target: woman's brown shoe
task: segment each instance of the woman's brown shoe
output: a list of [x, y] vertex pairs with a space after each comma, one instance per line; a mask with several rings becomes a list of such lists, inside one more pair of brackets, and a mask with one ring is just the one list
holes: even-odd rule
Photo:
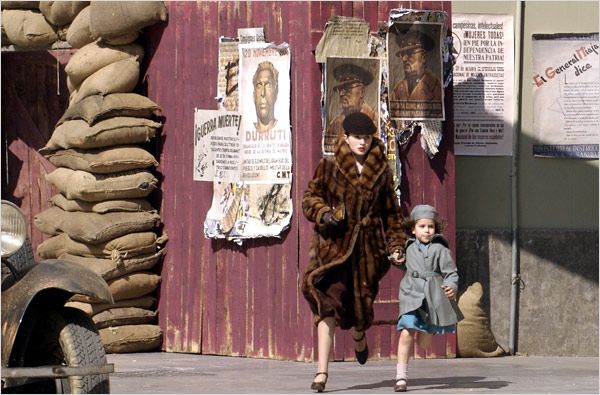
[[355, 343], [355, 356], [359, 364], [363, 365], [367, 362], [369, 353], [368, 344], [365, 343], [365, 345], [364, 349], [360, 351], [356, 350], [356, 343], [358, 343], [362, 341], [365, 337], [365, 332], [362, 332], [362, 336], [358, 339], [357, 339], [353, 337], [353, 339]]
[[311, 390], [313, 390], [320, 393], [324, 391], [328, 377], [328, 373], [326, 372], [317, 372], [314, 377], [315, 377], [315, 380], [318, 375], [323, 375], [325, 376], [325, 380], [319, 382], [313, 381], [311, 385]]

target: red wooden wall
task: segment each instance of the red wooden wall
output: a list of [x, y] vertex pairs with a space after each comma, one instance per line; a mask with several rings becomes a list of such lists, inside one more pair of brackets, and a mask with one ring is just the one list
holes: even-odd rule
[[[161, 105], [166, 119], [159, 145], [162, 200], [160, 208], [169, 241], [163, 265], [159, 307], [159, 322], [165, 333], [163, 349], [169, 351], [248, 356], [281, 359], [310, 360], [315, 356], [316, 336], [308, 307], [300, 292], [300, 282], [307, 260], [309, 239], [312, 228], [301, 212], [301, 197], [320, 157], [320, 71], [313, 52], [330, 15], [359, 16], [369, 22], [373, 31], [377, 31], [378, 21], [387, 21], [390, 9], [399, 7], [450, 11], [450, 3], [434, 2], [249, 2], [168, 2], [169, 20], [167, 25], [151, 29], [148, 39], [152, 54], [146, 73], [147, 95]], [[246, 240], [241, 248], [228, 241], [206, 240], [203, 235], [203, 221], [211, 203], [212, 187], [210, 183], [192, 181], [192, 140], [194, 108], [216, 109], [218, 40], [220, 36], [236, 37], [238, 27], [264, 27], [267, 40], [276, 43], [287, 42], [291, 49], [291, 112], [294, 174], [292, 194], [294, 213], [290, 227], [280, 239]], [[415, 138], [404, 157], [404, 206], [408, 207], [426, 201], [437, 206], [449, 223], [447, 234], [454, 246], [454, 158], [449, 150], [452, 146], [451, 130], [447, 128], [440, 152], [433, 161], [429, 161]], [[376, 319], [384, 321], [395, 318], [397, 311], [397, 293], [400, 272], [392, 269], [382, 283]], [[374, 326], [367, 336], [373, 356], [385, 358], [396, 354], [397, 334], [392, 324]], [[353, 358], [353, 346], [349, 334], [338, 331], [334, 351], [336, 359]], [[438, 356], [455, 355], [454, 336], [438, 337], [431, 353]], [[446, 115], [451, 119], [452, 111], [450, 107]]]
[[[312, 228], [301, 212], [301, 197], [320, 157], [320, 70], [313, 53], [327, 21], [332, 14], [365, 18], [375, 32], [379, 21], [386, 21], [391, 8], [406, 8], [450, 11], [450, 2], [249, 2], [166, 2], [169, 12], [169, 24], [152, 26], [144, 36], [147, 53], [141, 90], [162, 107], [166, 123], [154, 147], [160, 163], [158, 170], [161, 187], [150, 197], [160, 212], [169, 239], [166, 256], [161, 268], [162, 282], [159, 295], [159, 323], [164, 332], [163, 350], [169, 351], [311, 361], [316, 355], [316, 336], [309, 309], [300, 292], [300, 281], [307, 262], [309, 240]], [[271, 238], [245, 241], [242, 247], [226, 241], [206, 240], [203, 235], [203, 222], [212, 200], [212, 184], [192, 181], [193, 127], [193, 108], [215, 109], [218, 44], [219, 36], [235, 37], [241, 27], [264, 27], [267, 40], [277, 43], [287, 42], [291, 49], [291, 108], [293, 169], [294, 173], [292, 195], [294, 210], [290, 228], [278, 239]], [[2, 196], [19, 204], [29, 218], [46, 208], [53, 191], [43, 177], [55, 167], [36, 152], [50, 137], [54, 124], [66, 109], [67, 95], [64, 80], [64, 67], [70, 51], [36, 51], [20, 53], [2, 53]], [[448, 222], [446, 233], [451, 245], [455, 246], [454, 177], [453, 135], [450, 122], [444, 122], [444, 137], [439, 153], [430, 162], [415, 138], [401, 155], [403, 164], [402, 194], [405, 213], [414, 205], [425, 202], [435, 205]], [[401, 272], [392, 268], [382, 282], [376, 308], [376, 320], [381, 321], [367, 333], [372, 358], [396, 356], [397, 332], [388, 322], [397, 315], [397, 291]], [[421, 350], [416, 350], [416, 357], [455, 356], [455, 336], [438, 336], [427, 355]], [[336, 361], [355, 358], [350, 333], [337, 331], [334, 352]], [[46, 237], [32, 226], [30, 234], [35, 248]], [[452, 91], [447, 89], [446, 117], [452, 120]]]

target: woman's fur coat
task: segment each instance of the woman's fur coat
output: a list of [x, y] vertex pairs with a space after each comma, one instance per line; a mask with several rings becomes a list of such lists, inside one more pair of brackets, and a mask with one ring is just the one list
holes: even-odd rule
[[[360, 331], [369, 328], [373, 321], [373, 304], [379, 289], [379, 282], [389, 269], [390, 263], [387, 256], [394, 251], [404, 251], [405, 235], [401, 227], [401, 212], [393, 186], [393, 176], [385, 155], [383, 143], [374, 137], [360, 176], [357, 171], [356, 159], [344, 139], [340, 138], [337, 144], [334, 156], [322, 159], [319, 163], [314, 176], [303, 196], [302, 205], [306, 218], [315, 224], [309, 252], [309, 263], [304, 275], [302, 289], [313, 313], [315, 325], [323, 318], [320, 314], [320, 299], [322, 294], [314, 285], [326, 275], [329, 270], [345, 262], [353, 253], [358, 254], [357, 265], [353, 273], [354, 291], [355, 328]], [[322, 215], [340, 206], [345, 207], [345, 219], [336, 226], [329, 227], [321, 223]]]

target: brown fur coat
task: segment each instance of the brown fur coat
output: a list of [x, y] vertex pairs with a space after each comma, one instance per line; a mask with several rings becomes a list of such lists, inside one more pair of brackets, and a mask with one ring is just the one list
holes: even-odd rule
[[[387, 163], [383, 143], [378, 139], [374, 139], [360, 175], [357, 171], [356, 161], [345, 140], [340, 138], [336, 147], [335, 155], [321, 160], [303, 196], [302, 205], [305, 217], [316, 224], [310, 246], [309, 263], [304, 275], [302, 289], [313, 313], [315, 325], [323, 318], [320, 313], [321, 293], [314, 284], [327, 275], [329, 270], [345, 262], [353, 253], [357, 255], [355, 260], [357, 264], [353, 272], [355, 329], [364, 330], [370, 327], [373, 321], [373, 304], [379, 289], [379, 282], [391, 266], [386, 256], [396, 250], [404, 251], [405, 235], [401, 228], [401, 213], [393, 187], [392, 172]], [[331, 228], [320, 223], [322, 215], [343, 203], [345, 207], [345, 219], [338, 226]]]

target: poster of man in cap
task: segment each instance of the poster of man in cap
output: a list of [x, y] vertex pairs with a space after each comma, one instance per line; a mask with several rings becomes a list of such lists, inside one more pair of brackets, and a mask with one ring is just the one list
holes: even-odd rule
[[441, 83], [443, 76], [441, 49], [441, 41], [442, 24], [438, 23], [406, 22], [395, 22], [390, 27], [388, 37], [388, 58], [390, 90], [388, 95], [389, 101], [389, 110], [391, 118], [398, 119], [423, 120], [445, 120], [443, 101], [443, 87]]
[[333, 154], [338, 136], [343, 135], [344, 131], [342, 125], [344, 119], [348, 114], [359, 111], [365, 113], [371, 118], [378, 129], [375, 135], [379, 137], [379, 110], [380, 60], [375, 58], [345, 58], [327, 57], [325, 63], [326, 73], [325, 77], [326, 85], [325, 111], [326, 125], [323, 141], [323, 151], [324, 155]]

